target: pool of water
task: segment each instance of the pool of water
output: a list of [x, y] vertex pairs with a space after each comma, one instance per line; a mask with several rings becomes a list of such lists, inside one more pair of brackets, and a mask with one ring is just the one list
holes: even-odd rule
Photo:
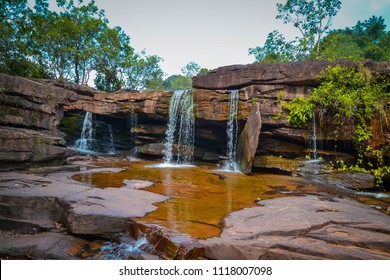
[[[284, 196], [301, 195], [309, 193], [330, 193], [335, 195], [346, 196], [357, 199], [367, 204], [386, 209], [390, 204], [390, 196], [360, 195], [353, 191], [325, 186], [311, 182], [299, 177], [270, 174], [254, 174], [249, 176], [236, 172], [222, 172], [217, 165], [209, 164], [197, 164], [180, 168], [180, 166], [167, 166], [163, 167], [158, 163], [149, 161], [101, 163], [99, 165], [106, 167], [125, 167], [123, 171], [116, 173], [109, 173], [78, 174], [71, 178], [100, 188], [113, 187], [121, 187], [125, 185], [122, 181], [135, 179], [153, 181], [153, 186], [143, 189], [151, 192], [168, 196], [170, 199], [157, 204], [158, 209], [137, 220], [147, 223], [160, 225], [164, 227], [202, 239], [219, 236], [223, 227], [223, 219], [233, 212], [246, 207], [252, 207], [261, 205], [261, 200]], [[260, 203], [255, 203], [259, 198]]]

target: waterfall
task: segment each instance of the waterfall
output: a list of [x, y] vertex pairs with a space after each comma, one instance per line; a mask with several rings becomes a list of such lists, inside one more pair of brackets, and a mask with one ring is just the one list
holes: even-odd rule
[[312, 120], [311, 137], [310, 141], [311, 155], [311, 159], [313, 160], [317, 160], [317, 136], [316, 131], [317, 131], [315, 114], [313, 110]]
[[109, 139], [109, 145], [107, 147], [107, 153], [110, 154], [115, 154], [115, 150], [114, 139], [113, 132], [111, 124], [107, 124], [107, 127]]
[[80, 138], [76, 140], [75, 144], [75, 148], [76, 148], [81, 151], [86, 152], [91, 152], [94, 139], [94, 135], [93, 120], [92, 118], [93, 116], [91, 112], [86, 112], [83, 122], [82, 130], [81, 133]]
[[136, 158], [138, 150], [137, 152], [136, 142], [138, 134], [136, 130], [136, 129], [138, 125], [138, 115], [136, 111], [134, 106], [133, 106], [130, 113], [127, 117], [127, 128], [129, 132], [130, 141], [131, 155], [132, 156]]
[[[110, 154], [115, 154], [114, 136], [113, 131], [111, 124], [106, 123], [102, 121], [98, 121], [93, 124], [93, 114], [90, 112], [86, 112], [84, 119], [81, 133], [80, 138], [76, 140], [74, 147], [83, 153], [94, 153], [98, 151]], [[104, 138], [99, 141], [96, 140], [96, 134], [98, 134], [98, 137], [105, 136]]]
[[175, 91], [172, 96], [170, 101], [168, 127], [167, 127], [165, 144], [166, 148], [166, 152], [164, 158], [164, 164], [172, 164], [173, 160], [173, 148], [175, 143], [177, 143], [177, 157], [176, 164], [192, 164], [193, 160], [194, 142], [194, 134], [195, 124], [193, 112], [193, 97], [190, 91]]
[[230, 92], [229, 111], [229, 119], [227, 125], [227, 156], [228, 160], [223, 169], [226, 171], [231, 171], [236, 172], [241, 171], [237, 162], [237, 155], [238, 133], [238, 114], [239, 90], [233, 90]]
[[193, 96], [188, 90], [182, 97], [181, 101], [180, 122], [179, 130], [178, 134], [179, 138], [178, 140], [177, 157], [177, 163], [191, 164], [193, 162], [194, 148], [194, 143], [195, 123], [193, 110], [194, 106], [193, 101]]

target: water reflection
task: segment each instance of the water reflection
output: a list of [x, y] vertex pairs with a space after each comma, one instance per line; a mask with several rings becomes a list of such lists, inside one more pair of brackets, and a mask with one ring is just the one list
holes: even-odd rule
[[[97, 173], [90, 175], [77, 175], [72, 178], [103, 188], [108, 187], [120, 187], [124, 185], [123, 180], [137, 179], [153, 181], [154, 185], [143, 190], [168, 196], [172, 198], [157, 204], [158, 209], [137, 220], [152, 224], [157, 224], [167, 228], [191, 235], [196, 238], [206, 238], [219, 236], [223, 223], [223, 219], [232, 212], [243, 208], [256, 206], [255, 199], [260, 198], [261, 200], [285, 196], [309, 194], [328, 193], [342, 197], [348, 197], [359, 200], [364, 203], [385, 209], [390, 205], [390, 199], [389, 195], [375, 196], [361, 195], [354, 191], [327, 186], [308, 181], [302, 178], [271, 174], [254, 174], [250, 176], [233, 172], [228, 173], [217, 171], [215, 165], [202, 165], [189, 168], [151, 168], [155, 162], [148, 161], [126, 162], [127, 169], [117, 173]], [[120, 163], [121, 167], [125, 167], [125, 163]]]

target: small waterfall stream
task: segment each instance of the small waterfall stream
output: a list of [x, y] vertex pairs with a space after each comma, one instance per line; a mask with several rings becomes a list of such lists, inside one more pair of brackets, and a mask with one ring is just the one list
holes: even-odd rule
[[313, 110], [312, 121], [311, 136], [310, 143], [311, 153], [311, 157], [310, 155], [311, 160], [317, 160], [317, 132], [316, 119], [314, 111]]
[[[78, 149], [82, 153], [91, 154], [99, 152], [110, 154], [115, 154], [116, 150], [115, 151], [114, 135], [112, 125], [103, 121], [93, 121], [93, 114], [90, 112], [86, 112], [83, 122], [80, 138], [75, 141], [74, 147]], [[103, 132], [104, 137], [98, 141], [96, 139], [96, 134], [102, 136]]]
[[138, 134], [137, 130], [138, 124], [138, 114], [137, 114], [135, 106], [133, 105], [129, 114], [127, 114], [127, 129], [129, 137], [129, 146], [131, 151], [129, 157], [129, 159], [133, 158], [134, 159], [136, 158], [138, 153], [138, 149], [136, 143], [137, 138]]
[[91, 112], [86, 112], [83, 122], [83, 124], [81, 134], [79, 139], [77, 139], [74, 146], [79, 150], [83, 152], [92, 152], [92, 147], [94, 139], [94, 133], [95, 133], [93, 125], [93, 116]]
[[167, 127], [165, 144], [166, 146], [166, 152], [164, 158], [164, 164], [173, 164], [173, 156], [174, 144], [177, 143], [177, 156], [176, 163], [182, 165], [190, 165], [193, 163], [194, 145], [194, 134], [195, 124], [193, 110], [193, 97], [190, 91], [175, 91], [171, 98], [170, 102], [168, 126]]
[[229, 111], [229, 119], [227, 125], [227, 161], [225, 165], [222, 170], [232, 172], [240, 172], [239, 166], [237, 162], [237, 155], [238, 133], [238, 112], [239, 94], [239, 90], [233, 90], [230, 92]]
[[107, 127], [109, 139], [109, 145], [107, 147], [107, 153], [110, 154], [115, 154], [116, 150], [115, 152], [114, 137], [112, 127], [112, 125], [108, 124], [107, 123]]

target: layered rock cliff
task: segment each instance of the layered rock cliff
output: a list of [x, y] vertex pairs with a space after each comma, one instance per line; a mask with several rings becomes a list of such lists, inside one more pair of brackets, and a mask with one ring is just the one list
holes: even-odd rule
[[[25, 167], [40, 163], [45, 164], [61, 162], [72, 150], [68, 149], [80, 135], [83, 119], [86, 112], [93, 112], [94, 121], [112, 126], [115, 147], [117, 152], [125, 152], [133, 148], [134, 140], [141, 156], [163, 157], [164, 151], [164, 142], [171, 92], [166, 91], [146, 92], [133, 92], [123, 91], [112, 93], [103, 93], [88, 87], [59, 81], [43, 80], [31, 80], [0, 74], [0, 142], [0, 168], [4, 170]], [[318, 75], [330, 65], [339, 64], [350, 67], [354, 65], [351, 61], [328, 62], [324, 61], [307, 62], [237, 65], [223, 67], [193, 78], [193, 89], [196, 125], [195, 132], [195, 155], [198, 159], [218, 161], [220, 157], [226, 155], [226, 129], [229, 116], [229, 98], [231, 90], [239, 90], [238, 118], [240, 138], [238, 150], [242, 170], [249, 174], [252, 168], [273, 168], [280, 169], [280, 161], [272, 163], [272, 158], [281, 156], [288, 159], [303, 158], [309, 146], [310, 134], [308, 129], [293, 129], [286, 120], [286, 112], [282, 109], [281, 100], [289, 101], [298, 96], [308, 95], [310, 90], [318, 85]], [[322, 149], [330, 149], [329, 155], [334, 156], [332, 131], [318, 131], [317, 140]], [[365, 62], [365, 66], [374, 73], [390, 77], [390, 63]], [[351, 133], [346, 128], [343, 134], [338, 136], [339, 141], [344, 142], [344, 151], [351, 152], [350, 148]], [[103, 132], [104, 125], [96, 134], [100, 142], [104, 143], [108, 136]], [[131, 119], [135, 115], [137, 120], [135, 128]], [[390, 136], [389, 131], [384, 131], [384, 135]], [[389, 141], [390, 137], [383, 137]]]

